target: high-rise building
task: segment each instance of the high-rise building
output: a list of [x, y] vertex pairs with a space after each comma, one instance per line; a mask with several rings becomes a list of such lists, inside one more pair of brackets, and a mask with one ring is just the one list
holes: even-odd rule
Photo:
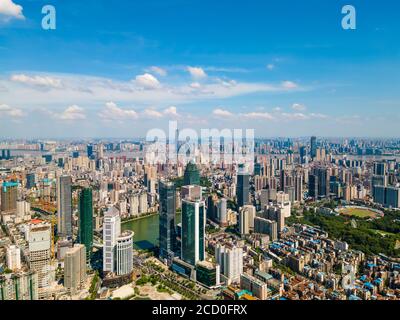
[[21, 251], [19, 247], [14, 245], [10, 245], [8, 248], [7, 246], [6, 255], [7, 268], [13, 271], [15, 271], [21, 269]]
[[294, 179], [295, 185], [294, 187], [295, 193], [294, 201], [297, 202], [302, 202], [303, 200], [303, 177], [301, 174], [297, 174]]
[[375, 163], [374, 164], [374, 175], [376, 175], [381, 176], [386, 175], [388, 168], [388, 164], [385, 162], [377, 162]]
[[121, 234], [121, 221], [120, 217], [119, 212], [115, 207], [110, 207], [104, 216], [103, 225], [103, 241], [104, 245], [103, 250], [103, 272], [115, 272], [115, 248], [117, 241], [118, 236]]
[[160, 220], [159, 231], [160, 255], [161, 259], [169, 259], [173, 258], [175, 247], [175, 225], [176, 203], [176, 189], [174, 183], [170, 182], [166, 182], [160, 181], [159, 186], [160, 208], [159, 206]]
[[94, 149], [93, 145], [89, 144], [88, 146], [87, 144], [87, 154], [88, 158], [92, 158], [92, 157], [94, 154]]
[[220, 265], [221, 274], [223, 275], [223, 279], [226, 280], [227, 284], [236, 283], [240, 283], [240, 276], [243, 272], [243, 249], [237, 246], [230, 243], [222, 245], [218, 243], [215, 249], [215, 255], [216, 263]]
[[0, 300], [38, 300], [38, 274], [33, 271], [25, 272], [21, 272], [9, 274], [4, 274], [0, 275]]
[[29, 265], [30, 269], [37, 272], [38, 276], [38, 288], [44, 288], [50, 285], [51, 279], [51, 224], [46, 222], [30, 225], [28, 244], [29, 243], [28, 250], [29, 248]]
[[118, 276], [130, 274], [133, 269], [133, 238], [134, 234], [133, 231], [127, 230], [120, 234], [117, 238], [115, 249], [115, 264], [114, 271]]
[[219, 200], [217, 204], [217, 219], [220, 225], [220, 226], [225, 227], [227, 226], [227, 199], [223, 198]]
[[239, 222], [238, 220], [239, 226], [239, 231], [241, 235], [246, 235], [250, 234], [250, 232], [254, 230], [254, 221], [256, 214], [256, 209], [254, 206], [250, 205], [246, 205], [242, 207], [241, 208], [239, 214]]
[[[188, 195], [182, 199], [182, 219], [181, 226], [182, 224], [181, 247], [181, 259], [186, 262], [194, 266], [200, 261], [203, 261], [205, 257], [205, 225], [206, 219], [205, 202], [200, 198], [193, 197], [189, 196], [190, 192], [187, 192]], [[194, 186], [188, 186], [183, 188], [189, 188]], [[185, 194], [183, 190], [181, 194]], [[197, 187], [201, 189], [198, 185]]]
[[63, 175], [58, 178], [57, 185], [57, 205], [58, 224], [57, 224], [59, 236], [64, 237], [71, 238], [73, 234], [72, 233], [72, 180], [71, 176], [67, 176]]
[[394, 187], [387, 187], [378, 185], [373, 187], [373, 196], [374, 202], [388, 208], [400, 208], [400, 188]]
[[200, 174], [198, 169], [195, 163], [191, 162], [187, 164], [184, 174], [184, 186], [193, 185], [200, 185]]
[[278, 225], [276, 221], [269, 220], [261, 217], [255, 217], [254, 222], [254, 232], [257, 233], [269, 235], [271, 241], [273, 241], [277, 240], [278, 236]]
[[250, 177], [248, 173], [243, 165], [240, 165], [239, 168], [237, 175], [237, 202], [238, 208], [242, 207], [246, 205], [250, 204], [250, 196], [249, 181]]
[[84, 288], [84, 286], [86, 279], [86, 247], [82, 244], [77, 244], [72, 248], [68, 249], [65, 254], [64, 261], [64, 286], [71, 295], [75, 295], [79, 290]]
[[35, 187], [35, 173], [28, 173], [26, 176], [26, 187], [27, 189], [31, 189], [31, 188]]
[[86, 250], [87, 259], [87, 263], [90, 263], [91, 253], [92, 255], [93, 239], [93, 208], [92, 189], [88, 188], [84, 188], [86, 189], [81, 190], [79, 197], [79, 242], [85, 246]]
[[3, 182], [3, 184], [1, 190], [1, 211], [4, 212], [11, 212], [16, 211], [17, 204], [18, 190], [18, 183], [16, 182]]
[[310, 174], [308, 178], [308, 189], [309, 189], [308, 193], [309, 197], [316, 199], [318, 198], [318, 176], [314, 175], [315, 174]]
[[310, 154], [312, 159], [314, 160], [316, 158], [317, 154], [317, 139], [314, 135], [312, 138], [311, 136], [311, 147]]
[[329, 195], [329, 180], [330, 175], [329, 174], [329, 170], [325, 168], [319, 168], [317, 169], [316, 170], [316, 174], [318, 177], [318, 196], [321, 197], [328, 197]]

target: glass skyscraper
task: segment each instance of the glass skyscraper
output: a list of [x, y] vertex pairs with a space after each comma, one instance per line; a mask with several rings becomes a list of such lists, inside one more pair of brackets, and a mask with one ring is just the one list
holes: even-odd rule
[[175, 224], [176, 202], [175, 185], [171, 182], [166, 182], [160, 181], [159, 186], [160, 205], [159, 209], [160, 217], [159, 233], [160, 253], [160, 257], [163, 259], [167, 259], [172, 257], [175, 247]]
[[200, 185], [200, 174], [196, 164], [192, 163], [188, 163], [188, 164], [186, 167], [184, 175], [184, 184], [185, 186], [192, 185]]
[[238, 208], [242, 207], [246, 205], [250, 204], [249, 194], [249, 175], [246, 171], [243, 165], [239, 165], [239, 170], [237, 176], [237, 187], [236, 191], [237, 201]]
[[87, 261], [89, 264], [92, 251], [93, 243], [93, 206], [92, 193], [92, 189], [86, 188], [81, 191], [79, 198], [79, 243], [83, 244], [86, 248]]
[[181, 256], [182, 260], [194, 266], [196, 263], [205, 259], [205, 209], [205, 202], [200, 199], [196, 199], [188, 197], [188, 198], [182, 200], [182, 221], [181, 250]]
[[312, 159], [316, 158], [317, 150], [317, 139], [314, 135], [312, 138], [311, 136], [311, 147], [310, 154]]
[[61, 176], [58, 178], [57, 189], [57, 202], [58, 208], [57, 206], [58, 224], [58, 234], [63, 237], [72, 237], [72, 180], [71, 176]]

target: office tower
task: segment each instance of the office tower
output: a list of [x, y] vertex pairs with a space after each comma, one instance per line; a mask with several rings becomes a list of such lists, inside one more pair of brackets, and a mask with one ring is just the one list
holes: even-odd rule
[[400, 188], [395, 187], [391, 187], [379, 186], [379, 185], [373, 187], [373, 194], [374, 202], [388, 208], [400, 208]]
[[237, 175], [237, 204], [238, 208], [245, 206], [250, 204], [250, 200], [249, 179], [249, 175], [243, 165], [240, 165], [239, 168]]
[[239, 213], [239, 231], [242, 236], [250, 234], [250, 232], [254, 230], [254, 219], [256, 215], [256, 209], [254, 206], [250, 205], [246, 205], [241, 208], [241, 209]]
[[88, 158], [92, 158], [92, 157], [94, 154], [94, 150], [93, 145], [87, 145], [87, 154]]
[[376, 186], [385, 186], [385, 188], [388, 184], [388, 177], [384, 175], [373, 175], [371, 179], [371, 186], [372, 188]]
[[72, 154], [72, 158], [76, 159], [79, 158], [80, 154], [79, 155], [79, 151], [74, 151]]
[[310, 174], [308, 179], [309, 189], [308, 195], [313, 198], [316, 199], [318, 198], [318, 176], [314, 175], [315, 174]]
[[240, 276], [243, 272], [243, 249], [234, 245], [229, 243], [222, 245], [217, 243], [215, 250], [215, 255], [216, 263], [220, 265], [221, 273], [226, 280], [227, 284], [236, 283], [240, 283]]
[[242, 290], [246, 290], [252, 292], [254, 296], [261, 300], [266, 300], [268, 297], [268, 291], [267, 284], [264, 282], [250, 275], [243, 273], [240, 278], [240, 286]]
[[103, 245], [104, 243], [103, 252], [103, 272], [114, 272], [115, 268], [115, 248], [117, 241], [118, 236], [121, 234], [121, 223], [120, 216], [118, 211], [115, 207], [111, 207], [104, 215], [103, 226]]
[[19, 247], [15, 245], [10, 245], [6, 250], [6, 256], [7, 268], [13, 271], [15, 271], [21, 269], [21, 251]]
[[220, 225], [220, 226], [225, 227], [227, 226], [227, 200], [224, 198], [223, 198], [219, 200], [217, 204], [217, 219]]
[[38, 274], [32, 270], [28, 272], [20, 272], [9, 274], [4, 274], [0, 275], [0, 300], [38, 300]]
[[86, 189], [81, 190], [79, 197], [79, 242], [85, 246], [86, 250], [86, 255], [87, 263], [90, 263], [91, 253], [92, 255], [93, 239], [93, 208], [92, 189], [88, 188], [84, 188]]
[[214, 194], [207, 197], [207, 218], [212, 220], [213, 221], [217, 221], [217, 211], [216, 204], [218, 201], [218, 196]]
[[18, 188], [18, 183], [16, 182], [3, 182], [3, 184], [1, 190], [1, 212], [11, 212], [16, 211], [17, 204]]
[[278, 225], [276, 221], [274, 221], [260, 217], [255, 217], [254, 222], [254, 232], [256, 233], [269, 235], [271, 241], [273, 241], [277, 240], [278, 236]]
[[133, 270], [133, 238], [134, 234], [133, 231], [127, 230], [118, 236], [116, 240], [115, 253], [115, 263], [114, 272], [119, 276], [130, 274]]
[[103, 159], [104, 157], [104, 148], [103, 144], [99, 144], [98, 146], [97, 144], [97, 155], [98, 159]]
[[86, 247], [82, 244], [77, 244], [72, 248], [68, 249], [65, 254], [64, 261], [64, 286], [71, 295], [75, 295], [79, 290], [83, 289], [86, 279], [86, 265], [87, 263], [86, 258], [87, 254], [86, 251]]
[[319, 168], [315, 170], [318, 177], [318, 196], [321, 197], [328, 197], [329, 195], [329, 170], [325, 168]]
[[386, 206], [390, 208], [400, 208], [400, 188], [394, 187], [387, 187], [386, 190]]
[[31, 188], [35, 187], [35, 173], [28, 173], [26, 176], [26, 187], [27, 189], [31, 189]]
[[160, 204], [159, 208], [160, 218], [159, 232], [160, 250], [160, 259], [168, 259], [173, 257], [175, 248], [175, 224], [176, 202], [176, 189], [174, 183], [170, 182], [159, 181], [159, 190]]
[[301, 174], [297, 174], [295, 177], [294, 181], [295, 183], [294, 190], [295, 188], [295, 194], [294, 201], [297, 202], [302, 202], [303, 200], [303, 177]]
[[190, 162], [190, 163], [187, 164], [184, 174], [184, 186], [193, 185], [200, 185], [200, 173], [195, 163]]
[[58, 235], [62, 237], [72, 237], [72, 180], [71, 176], [59, 176], [57, 183], [57, 205], [58, 225], [57, 223], [58, 231]]
[[314, 135], [312, 138], [311, 136], [311, 144], [310, 155], [313, 160], [316, 158], [317, 152], [317, 139]]
[[50, 271], [51, 267], [51, 224], [46, 222], [41, 222], [41, 223], [30, 226], [28, 242], [29, 244], [29, 265], [30, 269], [37, 272], [38, 276], [38, 287], [43, 288], [49, 286], [51, 279]]
[[[205, 203], [200, 197], [190, 196], [188, 195], [182, 199], [182, 218], [181, 255], [181, 259], [194, 267], [197, 262], [205, 260], [205, 224], [206, 220]], [[193, 186], [187, 186], [186, 188], [195, 187]], [[202, 189], [198, 185], [197, 188]], [[195, 192], [196, 196], [199, 192]]]
[[6, 160], [6, 151], [7, 150], [3, 149], [1, 151], [1, 158], [0, 159], [2, 160]]
[[378, 162], [374, 163], [374, 172], [373, 170], [374, 175], [382, 176], [387, 174], [388, 168], [388, 164], [385, 162]]
[[306, 161], [307, 151], [305, 146], [301, 146], [303, 147], [300, 147], [299, 152], [300, 160], [300, 164], [302, 164], [306, 163]]

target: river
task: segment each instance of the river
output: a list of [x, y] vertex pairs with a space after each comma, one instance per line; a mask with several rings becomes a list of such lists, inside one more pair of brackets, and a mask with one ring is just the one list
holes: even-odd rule
[[[159, 245], [159, 215], [157, 214], [135, 220], [122, 223], [122, 230], [130, 230], [134, 232], [134, 248], [143, 250], [152, 248]], [[177, 213], [176, 217], [177, 221], [176, 223], [180, 223], [180, 213]]]

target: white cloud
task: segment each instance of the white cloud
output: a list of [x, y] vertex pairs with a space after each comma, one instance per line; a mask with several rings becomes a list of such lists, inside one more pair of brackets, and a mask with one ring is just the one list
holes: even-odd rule
[[163, 113], [168, 116], [178, 118], [176, 117], [180, 117], [180, 116], [177, 111], [177, 108], [175, 106], [171, 106], [166, 109], [165, 109]]
[[235, 115], [227, 110], [226, 110], [220, 108], [216, 108], [218, 109], [213, 110], [213, 115], [217, 117], [222, 118], [233, 117], [231, 116]]
[[286, 89], [294, 89], [298, 88], [298, 85], [295, 83], [291, 81], [285, 81], [283, 82], [282, 83], [282, 87]]
[[[275, 93], [297, 91], [303, 88], [289, 89], [283, 87], [281, 83], [245, 82], [230, 80], [212, 79], [201, 84], [195, 81], [191, 84], [161, 84], [151, 75], [147, 76], [143, 75], [132, 81], [122, 81], [109, 78], [105, 78], [76, 74], [30, 74], [26, 73], [21, 75], [15, 75], [10, 78], [0, 78], [0, 85], [8, 89], [2, 93], [2, 103], [20, 105], [27, 107], [40, 105], [44, 107], [51, 107], [64, 104], [70, 105], [74, 104], [87, 105], [102, 103], [106, 101], [118, 101], [127, 105], [131, 104], [156, 106], [163, 105], [175, 105], [183, 103], [202, 102], [211, 99], [223, 99], [257, 93]], [[144, 87], [153, 89], [147, 91]]]
[[275, 69], [275, 65], [273, 64], [269, 64], [266, 66], [268, 70], [273, 71], [271, 70]]
[[160, 83], [157, 78], [152, 75], [148, 73], [144, 73], [146, 74], [136, 76], [135, 82], [138, 86], [143, 88], [146, 89], [156, 89], [160, 87]]
[[254, 119], [272, 120], [275, 118], [269, 113], [265, 112], [250, 112], [252, 113], [246, 113], [241, 115], [245, 117], [245, 118]]
[[162, 118], [163, 116], [164, 115], [160, 112], [156, 110], [152, 109], [146, 109], [143, 111], [143, 115], [148, 118], [154, 119], [155, 118]]
[[188, 66], [187, 69], [187, 70], [194, 79], [199, 79], [206, 78], [207, 76], [206, 72], [201, 68], [199, 67], [192, 67]]
[[22, 12], [24, 8], [20, 5], [15, 4], [12, 0], [1, 0], [0, 3], [0, 20], [8, 21], [12, 18], [21, 19], [25, 19], [25, 18]]
[[190, 84], [190, 87], [194, 89], [200, 89], [201, 88], [201, 84], [198, 82], [194, 82]]
[[76, 105], [72, 105], [68, 107], [61, 113], [50, 113], [56, 118], [62, 120], [68, 120], [66, 121], [75, 120], [82, 120], [86, 119], [86, 117], [84, 109]]
[[100, 112], [99, 117], [105, 120], [128, 120], [137, 119], [138, 115], [136, 111], [132, 110], [127, 110], [120, 108], [113, 102], [110, 102], [106, 103], [105, 108]]
[[154, 66], [153, 66], [148, 69], [149, 71], [157, 74], [161, 76], [165, 76], [167, 75], [167, 71], [164, 69], [160, 67]]
[[311, 112], [310, 117], [315, 118], [324, 119], [328, 118], [328, 116], [324, 114], [316, 113], [312, 113]]
[[292, 109], [296, 111], [305, 111], [307, 108], [303, 105], [295, 103], [295, 104], [292, 105]]
[[11, 76], [11, 81], [24, 84], [41, 87], [48, 88], [58, 88], [56, 89], [62, 88], [62, 81], [59, 79], [48, 76], [28, 76], [24, 74], [16, 74]]
[[3, 115], [8, 116], [14, 118], [20, 118], [25, 116], [24, 112], [20, 109], [10, 107], [10, 106], [5, 104], [1, 104], [0, 107], [0, 117]]

